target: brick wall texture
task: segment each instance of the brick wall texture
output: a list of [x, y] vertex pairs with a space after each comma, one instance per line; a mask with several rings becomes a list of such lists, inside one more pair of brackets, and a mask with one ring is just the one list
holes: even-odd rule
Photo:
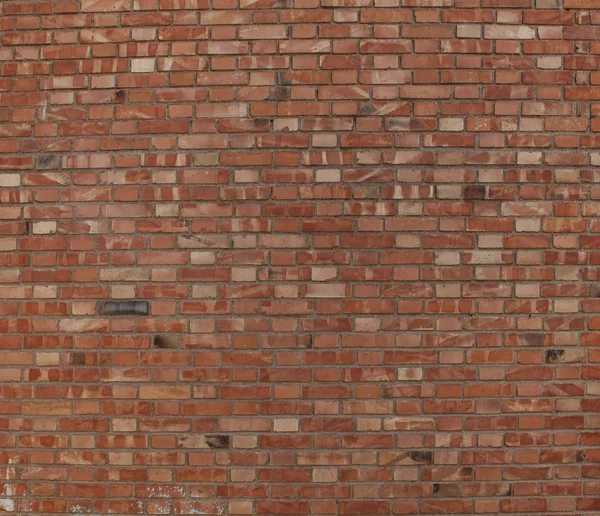
[[0, 2], [0, 510], [15, 515], [377, 515], [506, 514], [570, 516], [600, 514], [600, 9], [596, 0], [15, 0]]

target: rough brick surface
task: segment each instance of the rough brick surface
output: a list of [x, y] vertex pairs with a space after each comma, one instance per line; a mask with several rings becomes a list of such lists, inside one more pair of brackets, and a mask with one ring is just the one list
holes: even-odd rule
[[600, 115], [600, 2], [596, 0], [19, 0], [0, 3], [0, 512], [18, 515], [333, 515], [546, 514], [569, 516], [600, 513]]

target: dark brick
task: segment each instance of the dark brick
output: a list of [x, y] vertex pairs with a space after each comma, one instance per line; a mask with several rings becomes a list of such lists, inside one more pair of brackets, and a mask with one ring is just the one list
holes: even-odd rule
[[176, 336], [168, 335], [155, 335], [153, 339], [153, 347], [161, 349], [173, 349], [178, 347], [178, 339]]
[[431, 464], [433, 461], [433, 453], [430, 451], [411, 451], [410, 456], [413, 461], [426, 464]]
[[149, 303], [146, 301], [102, 301], [98, 303], [98, 314], [103, 315], [148, 315], [149, 311]]
[[69, 361], [70, 365], [78, 366], [85, 365], [86, 359], [86, 354], [82, 352], [74, 352], [69, 354]]
[[486, 198], [486, 187], [482, 185], [469, 185], [464, 188], [464, 196], [463, 196], [465, 200], [482, 200]]
[[561, 349], [554, 349], [550, 350], [546, 350], [546, 363], [557, 363], [561, 361], [563, 356], [564, 356], [565, 351]]
[[209, 448], [225, 449], [230, 447], [230, 436], [226, 435], [215, 435], [211, 436], [207, 436], [206, 441]]
[[57, 154], [43, 154], [36, 157], [36, 170], [48, 170], [57, 169], [61, 168], [61, 155]]
[[285, 101], [290, 99], [290, 88], [282, 86], [278, 86], [269, 88], [269, 92], [266, 100], [279, 101]]

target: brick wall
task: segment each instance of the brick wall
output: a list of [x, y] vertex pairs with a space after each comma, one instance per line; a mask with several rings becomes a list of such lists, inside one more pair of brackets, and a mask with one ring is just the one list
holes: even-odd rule
[[0, 512], [18, 515], [73, 514], [349, 515], [524, 514], [600, 514], [600, 206], [600, 2], [589, 0], [21, 0], [0, 2]]

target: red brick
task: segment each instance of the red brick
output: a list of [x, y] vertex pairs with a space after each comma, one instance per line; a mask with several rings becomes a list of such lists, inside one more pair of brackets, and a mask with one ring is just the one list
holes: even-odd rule
[[[6, 483], [0, 506], [10, 513], [227, 514], [573, 514], [597, 512], [599, 419], [600, 323], [598, 190], [600, 93], [597, 0], [529, 1], [404, 0], [396, 5], [355, 0], [292, 3], [281, 0], [93, 0], [4, 2], [0, 26], [0, 337], [5, 367], [0, 369], [0, 443]], [[97, 315], [98, 301], [148, 301], [149, 314]]]

